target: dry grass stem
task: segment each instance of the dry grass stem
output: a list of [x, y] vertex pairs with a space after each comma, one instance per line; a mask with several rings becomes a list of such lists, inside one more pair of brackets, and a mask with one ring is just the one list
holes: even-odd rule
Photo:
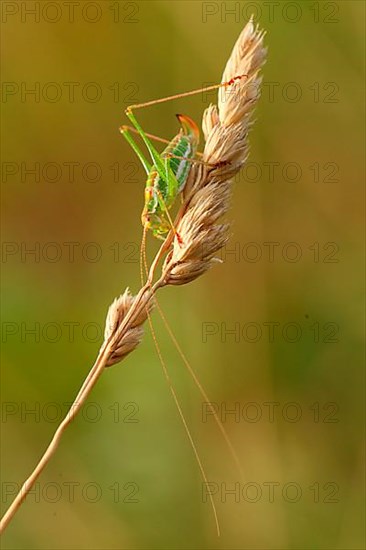
[[[63, 432], [77, 414], [105, 368], [120, 362], [137, 347], [143, 337], [143, 326], [153, 305], [155, 292], [166, 285], [183, 285], [197, 278], [219, 261], [215, 256], [227, 241], [229, 224], [219, 221], [229, 208], [232, 179], [245, 162], [248, 154], [248, 138], [253, 110], [258, 99], [261, 78], [258, 74], [266, 58], [266, 50], [263, 45], [263, 32], [255, 28], [251, 18], [239, 37], [223, 73], [222, 82], [228, 82], [234, 77], [245, 75], [229, 86], [220, 88], [218, 96], [218, 106], [210, 105], [204, 112], [202, 126], [206, 142], [202, 159], [215, 167], [198, 164], [192, 167], [190, 178], [185, 190], [183, 204], [175, 221], [177, 231], [182, 239], [181, 243], [170, 233], [152, 263], [147, 281], [135, 297], [127, 290], [111, 304], [107, 315], [104, 340], [97, 359], [83, 384], [68, 413], [57, 429], [52, 440], [35, 469], [26, 481], [1, 521], [0, 532], [4, 530], [56, 450]], [[159, 262], [162, 264], [160, 276], [154, 281]]]

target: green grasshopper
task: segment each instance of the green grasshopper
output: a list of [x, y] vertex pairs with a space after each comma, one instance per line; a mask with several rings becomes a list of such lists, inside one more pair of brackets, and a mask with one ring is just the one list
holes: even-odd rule
[[[180, 238], [174, 228], [169, 212], [179, 194], [183, 191], [189, 176], [192, 163], [200, 163], [216, 168], [226, 162], [214, 164], [206, 163], [196, 158], [199, 139], [199, 130], [197, 125], [190, 117], [180, 114], [176, 115], [181, 125], [180, 131], [170, 142], [146, 133], [142, 128], [134, 115], [133, 110], [218, 88], [230, 86], [237, 80], [248, 75], [241, 75], [233, 78], [227, 82], [147, 102], [128, 106], [125, 112], [134, 127], [122, 125], [120, 131], [138, 156], [147, 174], [147, 179], [145, 187], [145, 202], [141, 218], [144, 231], [151, 229], [154, 236], [164, 240], [168, 232], [172, 230], [180, 243]], [[153, 164], [149, 163], [132, 137], [130, 131], [139, 134], [149, 151]], [[151, 141], [149, 137], [169, 144], [161, 154], [157, 151]]]

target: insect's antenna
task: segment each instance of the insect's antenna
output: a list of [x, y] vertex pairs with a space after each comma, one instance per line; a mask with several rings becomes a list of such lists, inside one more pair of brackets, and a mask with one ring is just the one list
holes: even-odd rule
[[[207, 487], [208, 482], [206, 474], [196, 446], [189, 429], [182, 410], [177, 396], [173, 386], [157, 340], [150, 313], [146, 308], [147, 316], [153, 341], [160, 361], [165, 378], [171, 392], [192, 448], [203, 479]], [[196, 377], [194, 372], [190, 366], [179, 345], [155, 297], [154, 302], [157, 306], [162, 319], [173, 341], [201, 391], [207, 402], [208, 398]], [[140, 251], [140, 266], [141, 282], [143, 285], [144, 277], [144, 269], [147, 277], [148, 275], [148, 269], [146, 257], [146, 237], [147, 229], [144, 225]], [[216, 508], [211, 491], [209, 497], [215, 520], [217, 535], [220, 536], [220, 527]], [[231, 444], [225, 431], [222, 425], [221, 426], [230, 446]], [[213, 409], [213, 413], [217, 418], [217, 413]], [[175, 230], [174, 225], [170, 219], [174, 232]], [[221, 424], [218, 418], [217, 421]]]
[[[208, 484], [208, 480], [202, 462], [188, 426], [176, 393], [169, 375], [164, 359], [163, 359], [159, 345], [157, 341], [150, 314], [148, 314], [148, 319], [152, 336], [153, 338], [155, 347], [161, 364], [165, 378], [170, 390], [180, 416], [193, 451], [203, 479], [206, 485]], [[216, 508], [211, 491], [209, 497], [215, 520], [217, 535], [220, 536], [220, 527]]]
[[143, 227], [143, 231], [140, 248], [140, 273], [141, 285], [144, 286], [144, 270], [147, 276], [148, 272], [148, 271], [146, 255], [146, 240], [147, 228], [145, 224]]
[[206, 392], [184, 353], [171, 328], [156, 298], [155, 299], [155, 303], [160, 315], [172, 341], [176, 348], [188, 371], [193, 379], [202, 397], [209, 406], [210, 410], [212, 413], [215, 421], [228, 447], [230, 453], [235, 463], [242, 480], [244, 480], [244, 478], [240, 462], [238, 456], [228, 435], [221, 421]]

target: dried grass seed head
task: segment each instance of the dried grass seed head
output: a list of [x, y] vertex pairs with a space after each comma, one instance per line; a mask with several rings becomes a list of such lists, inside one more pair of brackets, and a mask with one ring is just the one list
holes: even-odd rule
[[115, 341], [112, 341], [112, 350], [107, 362], [106, 366], [111, 366], [121, 361], [124, 357], [135, 349], [141, 341], [143, 336], [143, 324], [147, 318], [147, 307], [150, 311], [152, 304], [150, 300], [146, 307], [141, 308], [138, 314], [131, 319], [125, 332], [118, 334], [118, 329], [129, 311], [134, 304], [136, 297], [132, 296], [128, 288], [127, 288], [124, 293], [114, 300], [109, 308], [106, 319], [104, 338], [106, 340], [115, 338]]
[[174, 239], [173, 250], [168, 256], [163, 267], [168, 284], [184, 284], [193, 280], [202, 274], [217, 261], [214, 256], [226, 243], [228, 236], [228, 224], [217, 224], [220, 217], [228, 210], [231, 191], [231, 179], [240, 169], [247, 159], [249, 147], [248, 136], [252, 123], [251, 117], [258, 98], [261, 79], [258, 73], [266, 58], [266, 50], [263, 45], [264, 32], [255, 27], [252, 17], [238, 38], [224, 71], [222, 81], [227, 82], [241, 75], [247, 76], [235, 80], [229, 87], [220, 88], [218, 98], [218, 106], [210, 105], [204, 112], [202, 126], [206, 141], [203, 156], [204, 161], [211, 164], [217, 164], [217, 168], [196, 168], [192, 171], [196, 180], [190, 184], [185, 213], [179, 222], [177, 228], [180, 239]]

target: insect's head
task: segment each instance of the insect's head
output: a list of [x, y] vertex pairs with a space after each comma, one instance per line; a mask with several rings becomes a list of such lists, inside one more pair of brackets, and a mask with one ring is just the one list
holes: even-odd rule
[[160, 216], [155, 213], [151, 213], [144, 209], [141, 216], [141, 221], [144, 228], [152, 230], [154, 236], [160, 238], [164, 238], [171, 228], [169, 222], [164, 218]]

